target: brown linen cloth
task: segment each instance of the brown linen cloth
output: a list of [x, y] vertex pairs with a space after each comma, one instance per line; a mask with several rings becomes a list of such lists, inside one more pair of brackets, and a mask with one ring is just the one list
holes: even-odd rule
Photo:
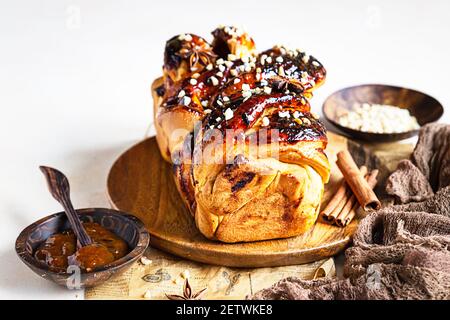
[[388, 179], [386, 185], [386, 192], [395, 197], [397, 203], [407, 203], [413, 201], [420, 202], [432, 196], [434, 192], [446, 186], [450, 185], [450, 125], [440, 124], [430, 124], [425, 126], [421, 129], [418, 142], [414, 150], [410, 160], [404, 160], [400, 162], [397, 171], [392, 174]]
[[[450, 125], [432, 124], [421, 129], [419, 140], [411, 159], [411, 163], [400, 163], [399, 169], [388, 178], [391, 194], [404, 201], [413, 201], [419, 199], [428, 199], [422, 202], [412, 202], [408, 204], [389, 206], [376, 213], [370, 214], [362, 220], [354, 237], [354, 246], [347, 249], [344, 271], [347, 278], [343, 280], [324, 279], [313, 281], [307, 281], [292, 277], [284, 279], [272, 286], [253, 295], [251, 299], [311, 299], [315, 300], [326, 299], [450, 299], [450, 188], [449, 184], [450, 160]], [[438, 190], [433, 196], [433, 190]]]

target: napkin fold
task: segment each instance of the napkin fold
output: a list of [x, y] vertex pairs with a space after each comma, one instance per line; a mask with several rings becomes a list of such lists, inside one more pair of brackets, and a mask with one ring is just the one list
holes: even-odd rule
[[430, 124], [423, 127], [420, 132], [418, 142], [409, 160], [404, 160], [400, 162], [397, 169], [388, 179], [386, 185], [386, 192], [395, 197], [397, 203], [407, 203], [413, 201], [422, 201], [432, 196], [439, 189], [450, 185], [450, 125], [440, 124]]

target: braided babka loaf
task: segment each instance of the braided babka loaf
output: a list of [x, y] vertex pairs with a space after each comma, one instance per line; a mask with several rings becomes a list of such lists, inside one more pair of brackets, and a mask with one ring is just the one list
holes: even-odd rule
[[309, 230], [316, 221], [325, 183], [329, 180], [330, 167], [324, 151], [327, 141], [325, 128], [312, 112], [308, 101], [312, 96], [312, 91], [323, 83], [326, 73], [324, 67], [313, 57], [300, 50], [290, 50], [279, 45], [261, 53], [256, 53], [253, 40], [245, 33], [234, 27], [220, 27], [213, 32], [212, 44], [194, 34], [183, 34], [168, 40], [165, 50], [163, 76], [153, 82], [154, 111], [158, 145], [164, 158], [173, 163], [175, 178], [179, 190], [201, 233], [208, 238], [228, 242], [252, 241], [288, 237], [301, 234]]

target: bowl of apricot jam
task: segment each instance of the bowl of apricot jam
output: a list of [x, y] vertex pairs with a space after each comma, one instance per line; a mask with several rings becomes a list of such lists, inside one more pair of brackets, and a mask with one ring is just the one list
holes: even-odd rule
[[16, 240], [16, 252], [22, 261], [37, 274], [43, 278], [73, 289], [77, 289], [96, 286], [125, 271], [136, 261], [141, 258], [149, 244], [150, 236], [144, 225], [138, 218], [123, 212], [111, 209], [101, 208], [88, 208], [76, 210], [88, 234], [94, 243], [88, 247], [80, 248], [64, 212], [60, 212], [43, 218], [24, 229]]

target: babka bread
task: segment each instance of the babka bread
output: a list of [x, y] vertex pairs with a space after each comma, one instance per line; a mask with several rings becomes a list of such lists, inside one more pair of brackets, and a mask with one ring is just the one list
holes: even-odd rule
[[300, 50], [291, 50], [279, 45], [260, 53], [256, 52], [254, 42], [247, 34], [234, 27], [220, 27], [214, 31], [211, 46], [203, 38], [190, 34], [178, 35], [167, 42], [164, 57], [163, 78], [156, 79], [152, 87], [158, 145], [164, 158], [173, 163], [175, 178], [179, 190], [201, 233], [208, 238], [228, 242], [254, 241], [295, 236], [308, 231], [316, 221], [325, 183], [329, 180], [330, 167], [324, 151], [327, 141], [325, 128], [312, 112], [308, 101], [312, 96], [312, 91], [323, 83], [326, 73], [324, 67], [313, 57]]

